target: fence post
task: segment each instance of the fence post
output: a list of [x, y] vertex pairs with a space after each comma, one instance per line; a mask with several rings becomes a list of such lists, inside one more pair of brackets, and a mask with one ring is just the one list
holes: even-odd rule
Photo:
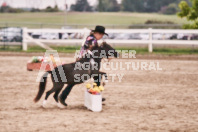
[[149, 39], [148, 50], [151, 54], [153, 50], [152, 39], [152, 28], [149, 28]]
[[23, 37], [22, 44], [22, 49], [25, 51], [27, 51], [27, 44], [26, 40], [27, 28], [23, 28], [23, 34], [21, 35], [23, 35], [22, 39]]

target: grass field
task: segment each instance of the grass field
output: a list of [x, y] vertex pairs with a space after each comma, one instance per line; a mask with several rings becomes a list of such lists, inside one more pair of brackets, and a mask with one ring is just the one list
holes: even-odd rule
[[[165, 47], [167, 48], [161, 47], [163, 48], [158, 47], [153, 49], [153, 53], [151, 54], [158, 54], [173, 55], [190, 54], [198, 54], [198, 49], [197, 47], [193, 48], [171, 48]], [[0, 47], [0, 52], [4, 51], [19, 52], [45, 52], [46, 50], [38, 46], [29, 46], [27, 51], [23, 51], [21, 50], [21, 46], [15, 46], [13, 47], [5, 47], [7, 49], [3, 49], [5, 48], [3, 47]], [[74, 53], [81, 48], [79, 47], [81, 46], [49, 46], [60, 53]], [[137, 47], [115, 47], [116, 50], [135, 50], [137, 54], [149, 54], [148, 52], [148, 48], [144, 47], [139, 48]]]
[[[154, 13], [129, 13], [125, 12], [113, 13], [98, 13], [100, 12], [92, 13], [88, 13], [72, 12], [68, 12], [66, 16], [64, 12], [60, 12], [56, 13], [0, 13], [0, 26], [5, 26], [5, 23], [8, 23], [9, 25], [16, 26], [37, 27], [42, 27], [40, 26], [49, 27], [60, 27], [60, 25], [64, 25], [65, 23], [65, 17], [66, 19], [67, 24], [81, 24], [94, 25], [99, 24], [103, 25], [107, 24], [114, 25], [124, 25], [139, 24], [143, 24], [148, 20], [170, 21], [171, 21], [177, 24], [183, 24], [188, 22], [186, 21], [188, 20], [179, 18], [177, 15], [165, 15]], [[49, 25], [52, 24], [57, 24], [57, 26], [53, 25]], [[23, 23], [24, 24], [19, 24], [19, 23]]]

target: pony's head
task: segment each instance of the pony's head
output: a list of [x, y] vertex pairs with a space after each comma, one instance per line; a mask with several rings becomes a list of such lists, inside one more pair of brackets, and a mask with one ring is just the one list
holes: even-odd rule
[[105, 42], [103, 42], [100, 46], [98, 45], [93, 46], [90, 50], [93, 54], [93, 56], [94, 56], [99, 59], [106, 58], [111, 58], [116, 57], [116, 59], [119, 55], [118, 51], [117, 53], [115, 49], [110, 46], [110, 45]]
[[116, 59], [119, 55], [118, 51], [117, 53], [115, 49], [105, 42], [103, 42], [100, 46], [101, 50], [105, 51], [106, 55], [106, 58], [112, 57], [116, 57]]

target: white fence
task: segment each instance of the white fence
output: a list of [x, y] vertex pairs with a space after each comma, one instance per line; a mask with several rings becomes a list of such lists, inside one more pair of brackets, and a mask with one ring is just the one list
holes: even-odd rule
[[[153, 35], [156, 34], [198, 34], [198, 30], [190, 30], [170, 29], [153, 29], [149, 28], [151, 29], [107, 29], [106, 32], [110, 34], [124, 34], [128, 33], [129, 34], [148, 34], [148, 39], [144, 40], [137, 40], [133, 39], [127, 40], [120, 39], [113, 40], [115, 39], [105, 39], [106, 42], [112, 44], [110, 43], [117, 44], [148, 44], [148, 51], [151, 52], [153, 51], [153, 44], [162, 44], [181, 45], [198, 45], [198, 40], [157, 40], [153, 39]], [[41, 33], [78, 33], [83, 34], [83, 37], [85, 38], [90, 32], [91, 31], [85, 28], [83, 29], [31, 29], [23, 28], [23, 50], [27, 50], [28, 44], [29, 43], [35, 43], [40, 46], [46, 49], [52, 49], [43, 43], [54, 43], [52, 44], [61, 43], [74, 43], [72, 44], [83, 43], [84, 41], [84, 39], [62, 39], [53, 40], [43, 39], [33, 39], [28, 33], [40, 32]]]

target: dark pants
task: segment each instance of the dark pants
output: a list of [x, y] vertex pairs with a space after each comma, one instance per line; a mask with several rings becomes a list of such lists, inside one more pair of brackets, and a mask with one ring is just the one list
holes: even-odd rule
[[[71, 90], [75, 84], [68, 84], [67, 86], [63, 91], [60, 97], [63, 98], [61, 99], [65, 101]], [[94, 82], [98, 85], [96, 86], [100, 86], [100, 80], [101, 80], [100, 76], [94, 76]]]
[[98, 85], [96, 86], [100, 86], [101, 77], [99, 76], [94, 76], [93, 79], [94, 77], [94, 82]]
[[67, 86], [63, 91], [60, 97], [63, 99], [61, 100], [66, 100], [66, 99], [69, 94], [71, 90], [75, 84], [68, 84]]

